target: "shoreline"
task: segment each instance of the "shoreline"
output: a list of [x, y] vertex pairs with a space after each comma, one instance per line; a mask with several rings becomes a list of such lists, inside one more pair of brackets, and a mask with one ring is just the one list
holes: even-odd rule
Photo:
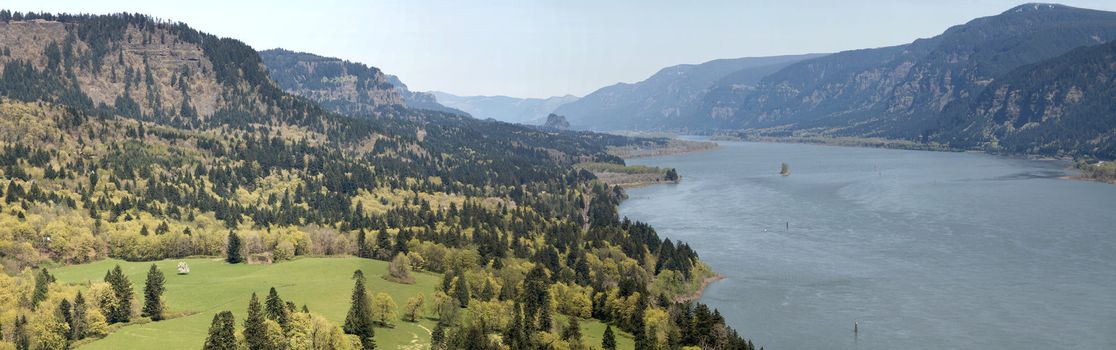
[[699, 300], [702, 296], [707, 288], [708, 287], [715, 282], [727, 279], [725, 276], [714, 272], [714, 274], [704, 279], [700, 287], [692, 293], [688, 295], [677, 296], [673, 299], [677, 302], [682, 303]]
[[767, 137], [751, 138], [721, 135], [714, 135], [709, 138], [710, 142], [722, 141], [729, 142], [746, 142], [813, 145], [856, 148], [866, 148], [915, 151], [964, 153], [974, 153], [1010, 159], [1035, 161], [1058, 162], [1065, 163], [1063, 169], [1077, 171], [1079, 174], [1069, 174], [1057, 177], [1058, 180], [1096, 182], [1112, 185], [1116, 185], [1116, 179], [1095, 178], [1080, 175], [1082, 170], [1076, 166], [1073, 158], [1067, 157], [1057, 157], [1029, 154], [1000, 153], [986, 150], [928, 146], [924, 147], [912, 147], [902, 142], [892, 143], [885, 139], [871, 139], [872, 142], [861, 144], [846, 142], [853, 139], [819, 137], [805, 139], [799, 138]]

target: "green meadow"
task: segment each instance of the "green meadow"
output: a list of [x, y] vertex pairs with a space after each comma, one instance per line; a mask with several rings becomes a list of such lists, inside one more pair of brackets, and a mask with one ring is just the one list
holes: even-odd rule
[[[339, 324], [343, 323], [350, 304], [353, 270], [362, 269], [368, 278], [367, 286], [372, 294], [383, 292], [390, 294], [400, 308], [397, 313], [402, 314], [402, 307], [410, 297], [422, 293], [428, 297], [437, 290], [441, 275], [419, 272], [414, 274], [416, 283], [408, 285], [390, 282], [378, 277], [386, 273], [388, 262], [355, 258], [305, 258], [269, 265], [226, 264], [220, 259], [195, 258], [154, 262], [166, 275], [166, 292], [164, 296], [169, 314], [174, 318], [165, 321], [131, 324], [113, 330], [109, 336], [83, 345], [80, 349], [199, 349], [204, 342], [213, 314], [227, 309], [234, 313], [238, 327], [242, 326], [251, 293], [256, 292], [262, 301], [271, 287], [275, 287], [282, 298], [301, 306], [305, 304], [312, 312], [318, 313]], [[59, 283], [75, 284], [101, 281], [108, 270], [119, 264], [132, 282], [138, 304], [142, 302], [142, 289], [147, 270], [152, 262], [128, 262], [116, 260], [105, 260], [92, 263], [63, 267], [52, 271]], [[377, 328], [375, 337], [379, 349], [429, 349], [430, 330], [436, 323], [426, 317], [415, 323], [397, 320], [393, 328]], [[581, 323], [586, 344], [599, 348], [605, 325], [595, 320], [586, 320]], [[630, 349], [634, 346], [631, 336], [614, 329], [621, 349]], [[192, 271], [187, 275], [176, 275], [178, 261], [186, 261]]]

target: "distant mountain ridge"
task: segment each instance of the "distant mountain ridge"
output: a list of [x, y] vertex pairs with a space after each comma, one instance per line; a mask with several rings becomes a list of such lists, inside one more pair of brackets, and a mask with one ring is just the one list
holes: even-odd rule
[[941, 35], [899, 46], [843, 52], [797, 63], [764, 78], [755, 90], [723, 95], [709, 95], [695, 115], [695, 127], [707, 128], [796, 130], [834, 136], [880, 137], [917, 140], [925, 142], [948, 140], [948, 126], [941, 123], [942, 115], [965, 112], [955, 107], [967, 104], [998, 78], [1019, 67], [1053, 58], [1079, 47], [1104, 43], [1116, 38], [1116, 13], [1045, 4], [1026, 4], [994, 16], [980, 18], [948, 29]]
[[[717, 67], [717, 61], [701, 65], [668, 67], [641, 83], [608, 86], [558, 109], [555, 113], [567, 115], [574, 128], [738, 133], [743, 136], [880, 138], [922, 144], [929, 148], [978, 149], [999, 152], [1116, 159], [1116, 60], [1111, 43], [1116, 39], [1116, 13], [1034, 2], [948, 28], [942, 34], [896, 46], [846, 51], [823, 56], [802, 58], [776, 66], [755, 65], [728, 73]], [[714, 72], [698, 77], [699, 67]], [[722, 75], [711, 82], [708, 76]]]
[[699, 101], [713, 84], [724, 80], [728, 84], [751, 87], [762, 77], [797, 61], [823, 56], [819, 54], [798, 55], [714, 60], [699, 64], [684, 64], [665, 68], [645, 80], [635, 83], [621, 83], [602, 88], [576, 101], [562, 105], [554, 113], [567, 116], [574, 127], [590, 129], [655, 129], [684, 127], [694, 103]]
[[507, 122], [534, 125], [544, 123], [548, 115], [564, 104], [579, 100], [576, 96], [570, 95], [545, 98], [520, 98], [504, 96], [461, 96], [439, 91], [431, 91], [437, 102], [445, 106], [461, 110], [477, 118], [483, 119], [490, 118]]

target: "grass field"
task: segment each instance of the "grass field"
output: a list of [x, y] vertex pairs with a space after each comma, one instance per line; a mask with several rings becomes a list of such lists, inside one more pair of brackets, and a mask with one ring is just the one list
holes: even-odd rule
[[[229, 265], [218, 259], [200, 259], [168, 260], [155, 262], [166, 276], [166, 302], [169, 314], [191, 314], [166, 321], [129, 325], [114, 331], [108, 337], [83, 345], [81, 349], [197, 349], [201, 347], [214, 314], [227, 309], [234, 313], [238, 327], [242, 326], [250, 294], [255, 291], [262, 300], [270, 287], [275, 287], [284, 300], [307, 306], [313, 311], [341, 324], [347, 312], [353, 283], [350, 278], [354, 270], [362, 269], [367, 277], [370, 293], [388, 292], [401, 308], [407, 299], [421, 292], [429, 297], [435, 290], [441, 275], [415, 272], [415, 284], [408, 285], [389, 282], [378, 277], [386, 272], [387, 262], [354, 258], [305, 258], [271, 265]], [[52, 271], [59, 282], [77, 284], [102, 280], [106, 272], [118, 263], [132, 282], [136, 295], [135, 303], [142, 303], [143, 282], [151, 262], [127, 262], [115, 260], [105, 260], [87, 264], [62, 267]], [[397, 321], [394, 328], [376, 328], [376, 339], [379, 349], [427, 349], [434, 322], [423, 318], [417, 323]], [[581, 322], [587, 345], [599, 347], [605, 326], [594, 320]], [[622, 349], [630, 349], [634, 346], [630, 336], [618, 332], [617, 337]], [[187, 261], [192, 272], [188, 275], [176, 275], [178, 261]]]

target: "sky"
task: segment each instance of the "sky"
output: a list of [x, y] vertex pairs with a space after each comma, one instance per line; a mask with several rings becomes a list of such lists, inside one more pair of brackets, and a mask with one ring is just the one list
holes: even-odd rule
[[[830, 52], [901, 44], [939, 34], [949, 27], [980, 17], [998, 14], [1024, 2], [1001, 0], [704, 0], [700, 1], [670, 0], [493, 0], [479, 1], [449, 0], [281, 1], [193, 0], [189, 1], [89, 0], [3, 0], [0, 8], [24, 11], [83, 13], [136, 12], [185, 23], [201, 31], [241, 40], [258, 50], [282, 48], [351, 60], [371, 65], [398, 76], [414, 91], [438, 90], [459, 95], [501, 95], [519, 97], [544, 97], [571, 94], [581, 96], [614, 83], [641, 81], [665, 66], [727, 58]], [[1060, 2], [1071, 6], [1116, 11], [1115, 0], [1067, 0]]]

